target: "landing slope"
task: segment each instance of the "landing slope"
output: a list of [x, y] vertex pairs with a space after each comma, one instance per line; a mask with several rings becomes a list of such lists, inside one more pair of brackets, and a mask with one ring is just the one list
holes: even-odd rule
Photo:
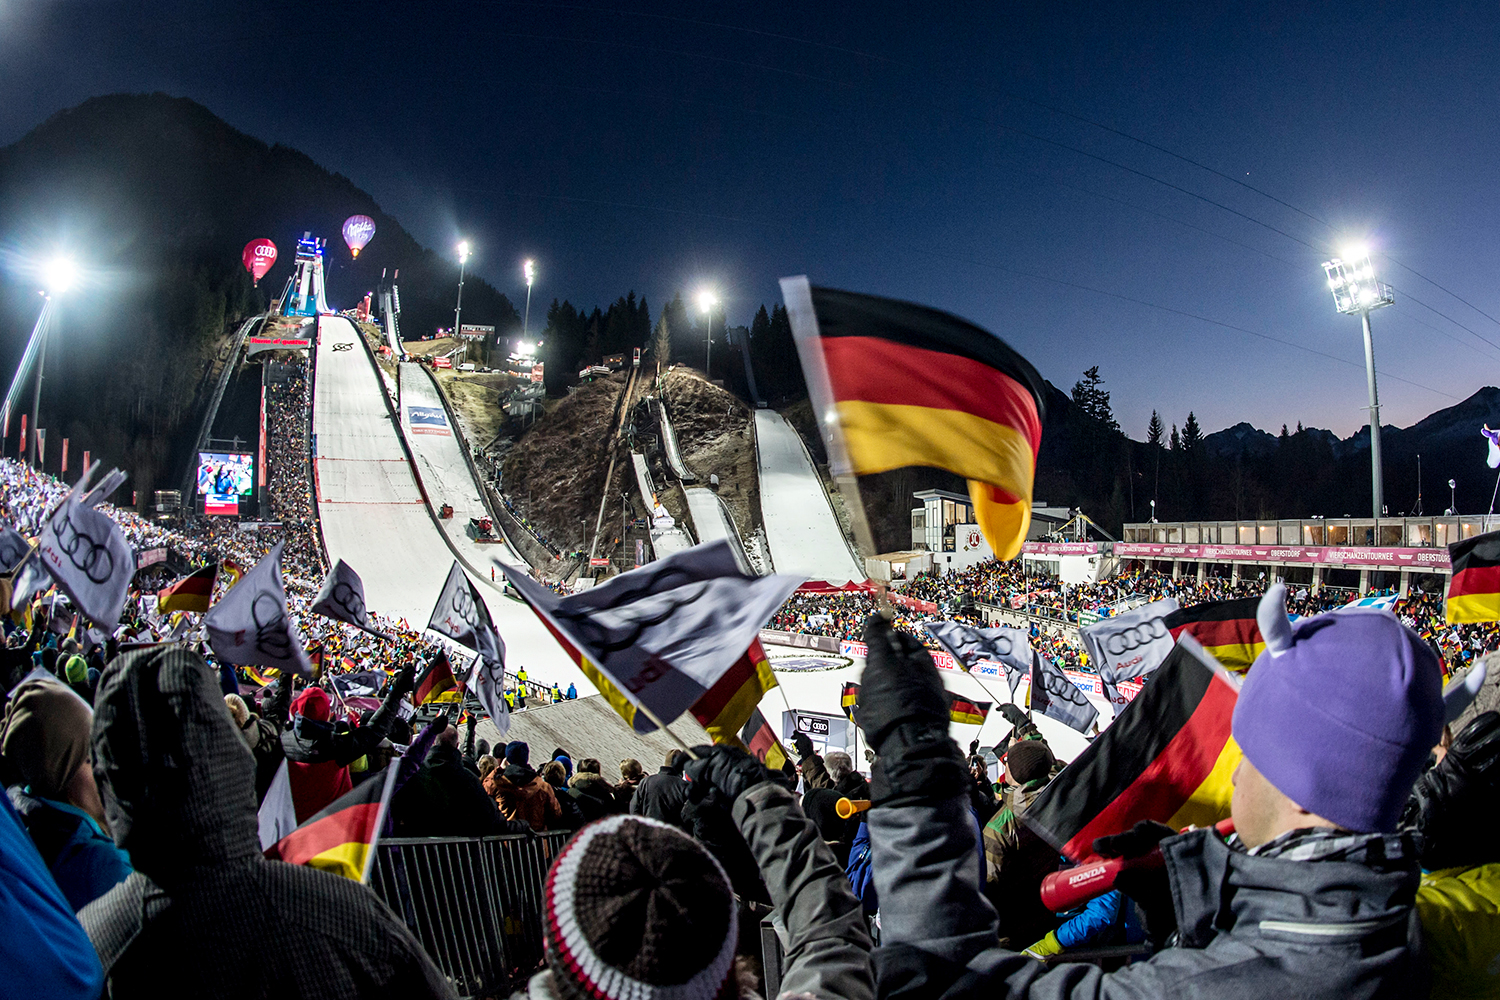
[[757, 409], [755, 413], [761, 508], [773, 564], [777, 573], [800, 575], [836, 583], [867, 578], [856, 563], [815, 470], [795, 430], [773, 409]]
[[[380, 613], [406, 618], [414, 627], [424, 625], [455, 557], [428, 512], [382, 398], [383, 389], [351, 323], [340, 317], [320, 317], [313, 426], [322, 528], [331, 559], [344, 559], [362, 576], [369, 606]], [[511, 671], [524, 666], [537, 681], [575, 683], [582, 692], [594, 689], [526, 606], [504, 596], [498, 584], [491, 584], [487, 572], [475, 578], [508, 648], [507, 664]], [[475, 564], [487, 571], [489, 562]]]

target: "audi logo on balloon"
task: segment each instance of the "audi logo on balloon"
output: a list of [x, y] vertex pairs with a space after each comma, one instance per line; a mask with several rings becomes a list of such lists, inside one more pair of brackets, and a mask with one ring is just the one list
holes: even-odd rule
[[277, 255], [275, 248], [267, 245], [258, 245], [254, 247], [254, 255], [257, 257], [268, 257], [274, 259]]
[[1141, 622], [1129, 628], [1111, 634], [1105, 637], [1101, 645], [1107, 653], [1117, 656], [1134, 649], [1149, 645], [1171, 635], [1162, 618], [1156, 618], [1146, 622]]

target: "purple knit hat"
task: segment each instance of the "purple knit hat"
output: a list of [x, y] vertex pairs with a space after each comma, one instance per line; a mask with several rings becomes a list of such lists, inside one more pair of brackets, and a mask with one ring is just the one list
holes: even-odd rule
[[1272, 784], [1301, 807], [1353, 832], [1393, 831], [1409, 793], [1444, 725], [1440, 666], [1429, 645], [1385, 610], [1343, 610], [1288, 623], [1285, 609], [1286, 587], [1278, 583], [1268, 590], [1259, 607], [1258, 622], [1267, 647], [1248, 672], [1233, 715], [1232, 734], [1247, 758]]

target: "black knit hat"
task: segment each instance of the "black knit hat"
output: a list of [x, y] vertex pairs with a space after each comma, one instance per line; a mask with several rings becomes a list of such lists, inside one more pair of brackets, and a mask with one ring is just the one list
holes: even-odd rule
[[737, 907], [727, 878], [715, 858], [676, 828], [644, 817], [624, 815], [605, 818], [586, 826], [564, 847], [548, 873], [545, 894], [545, 951], [558, 994], [571, 1000], [653, 997], [663, 1000], [711, 1000], [722, 995], [733, 995], [731, 971], [738, 934]]
[[1021, 741], [1011, 746], [1006, 756], [1006, 765], [1012, 777], [1018, 782], [1024, 785], [1047, 776], [1056, 760], [1045, 742], [1033, 739]]

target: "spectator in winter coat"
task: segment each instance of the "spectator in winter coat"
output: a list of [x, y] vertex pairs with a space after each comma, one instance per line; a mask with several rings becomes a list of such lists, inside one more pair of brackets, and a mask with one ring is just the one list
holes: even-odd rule
[[846, 872], [851, 887], [866, 914], [873, 915], [878, 911], [878, 894], [875, 888], [872, 867], [872, 853], [870, 845], [868, 824], [861, 818], [852, 846]]
[[626, 758], [621, 761], [619, 767], [621, 778], [620, 783], [613, 788], [619, 812], [624, 813], [629, 812], [634, 793], [644, 779], [645, 775], [644, 768], [640, 761], [633, 758]]
[[[588, 825], [561, 851], [546, 879], [545, 969], [529, 981], [528, 996], [534, 1000], [587, 996], [602, 999], [663, 995], [728, 999], [755, 996], [752, 984], [739, 979], [734, 958], [741, 916], [729, 879], [708, 851], [673, 827], [638, 816], [615, 816]], [[759, 869], [784, 923], [787, 942], [780, 995], [839, 1000], [868, 1000], [873, 997], [868, 938], [861, 913], [835, 863], [788, 791], [748, 754], [730, 747], [699, 747], [693, 783], [707, 785], [731, 804], [733, 818]]]
[[263, 800], [285, 755], [281, 742], [281, 734], [290, 703], [291, 684], [286, 678], [277, 682], [277, 690], [269, 702], [263, 715], [252, 713], [239, 694], [226, 694], [224, 699], [240, 734], [255, 757], [257, 802]]
[[525, 743], [517, 741], [506, 745], [506, 766], [493, 772], [484, 780], [484, 790], [492, 795], [501, 815], [507, 820], [526, 822], [533, 831], [543, 832], [558, 825], [562, 818], [562, 813], [553, 788], [529, 766], [529, 749]]
[[681, 813], [687, 798], [688, 788], [682, 774], [687, 758], [684, 752], [675, 748], [667, 753], [664, 764], [656, 774], [646, 777], [635, 791], [628, 809], [632, 815], [642, 815], [683, 828]]
[[390, 730], [398, 715], [397, 706], [414, 685], [415, 663], [410, 663], [396, 675], [382, 703], [366, 725], [351, 728], [345, 724], [331, 722], [331, 704], [326, 691], [318, 687], [307, 688], [293, 700], [293, 724], [281, 734], [282, 746], [287, 759], [297, 821], [301, 823], [353, 788], [347, 765], [374, 751]]
[[1418, 780], [1403, 820], [1418, 836], [1424, 873], [1415, 899], [1434, 979], [1432, 996], [1462, 1000], [1500, 996], [1500, 849], [1493, 834], [1500, 819], [1500, 714], [1490, 710], [1477, 716], [1458, 733], [1442, 760]]
[[1090, 900], [1081, 908], [1060, 918], [1063, 923], [1023, 951], [1028, 956], [1045, 959], [1073, 949], [1121, 944], [1140, 944], [1146, 940], [1145, 930], [1134, 917], [1135, 905], [1118, 890], [1112, 890]]
[[586, 821], [582, 811], [575, 800], [567, 791], [567, 774], [560, 760], [553, 760], [544, 765], [539, 773], [541, 777], [552, 789], [559, 806], [561, 817], [555, 827], [566, 830], [578, 830]]
[[568, 793], [578, 806], [587, 822], [624, 811], [617, 806], [613, 788], [602, 778], [600, 761], [592, 758], [583, 758], [578, 765], [578, 772], [568, 781]]
[[459, 751], [457, 730], [450, 725], [440, 733], [418, 772], [395, 795], [390, 806], [397, 837], [478, 837], [498, 834], [530, 832], [530, 826], [524, 822], [503, 820], [492, 797], [486, 792], [479, 779], [467, 769]]
[[200, 657], [181, 647], [164, 646], [122, 654], [111, 663], [100, 681], [91, 740], [105, 809], [116, 842], [130, 854], [135, 872], [79, 915], [104, 967], [109, 996], [149, 996], [166, 992], [183, 996], [310, 996], [325, 1000], [368, 996], [453, 997], [453, 990], [409, 931], [368, 888], [349, 879], [307, 867], [265, 861], [259, 846], [253, 760], [225, 709], [218, 681]]
[[822, 761], [831, 786], [808, 790], [803, 796], [802, 805], [804, 811], [813, 822], [839, 862], [841, 867], [847, 867], [855, 836], [863, 820], [859, 814], [846, 819], [839, 818], [836, 809], [839, 799], [863, 800], [869, 798], [869, 782], [853, 769], [850, 755], [841, 751], [830, 751]]
[[1161, 847], [1165, 869], [1128, 873], [1116, 885], [1143, 906], [1153, 938], [1175, 929], [1175, 945], [1113, 973], [1081, 965], [1047, 971], [1031, 957], [997, 946], [996, 912], [974, 885], [975, 847], [963, 757], [948, 735], [948, 699], [929, 653], [876, 615], [865, 626], [870, 652], [862, 679], [860, 723], [878, 756], [869, 821], [883, 935], [875, 966], [882, 997], [1089, 998], [1292, 996], [1312, 1000], [1426, 996], [1414, 897], [1420, 877], [1411, 839], [1394, 832], [1404, 803], [1442, 729], [1441, 669], [1428, 644], [1386, 612], [1345, 611], [1287, 622], [1284, 587], [1277, 584], [1263, 598], [1258, 622], [1267, 647], [1248, 672], [1233, 714], [1232, 733], [1244, 756], [1235, 773], [1232, 814], [1238, 833], [1227, 843], [1209, 828], [1180, 835], [1153, 823], [1096, 843], [1096, 850], [1130, 858]]
[[1046, 742], [1041, 737], [1013, 742], [1006, 753], [1005, 768], [1006, 789], [1000, 809], [983, 828], [981, 839], [984, 854], [985, 892], [998, 915], [1000, 939], [1011, 947], [1022, 949], [1054, 929], [1059, 921], [1039, 900], [1042, 879], [1059, 868], [1058, 854], [1021, 821], [1021, 816], [1048, 783], [1055, 760]]
[[8, 792], [35, 845], [69, 903], [76, 911], [108, 891], [131, 873], [129, 858], [109, 836], [88, 747], [93, 712], [74, 692], [52, 677], [28, 680], [12, 691], [0, 736], [0, 752], [25, 781]]
[[819, 788], [831, 788], [833, 784], [825, 765], [823, 758], [816, 754], [814, 745], [809, 737], [799, 732], [792, 737], [793, 746], [798, 756], [796, 767], [803, 780], [804, 791]]

